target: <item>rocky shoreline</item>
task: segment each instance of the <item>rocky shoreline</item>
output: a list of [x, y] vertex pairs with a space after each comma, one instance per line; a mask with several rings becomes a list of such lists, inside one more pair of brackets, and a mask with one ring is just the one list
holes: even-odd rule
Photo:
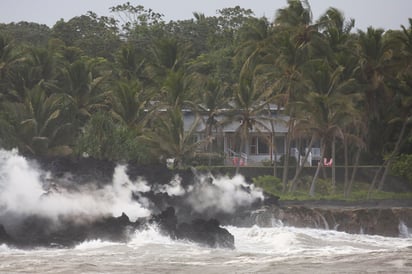
[[264, 207], [254, 212], [253, 218], [257, 224], [264, 227], [273, 225], [273, 220], [279, 222], [283, 225], [304, 228], [312, 228], [338, 231], [353, 234], [363, 234], [376, 235], [390, 237], [406, 237], [408, 238], [412, 236], [412, 201], [408, 200], [384, 200], [362, 201], [351, 202], [343, 201], [333, 201], [318, 200], [314, 201], [279, 201], [279, 206], [274, 206]]
[[[4, 212], [0, 216], [0, 243], [23, 248], [31, 248], [39, 246], [56, 247], [71, 247], [86, 240], [98, 239], [121, 242], [128, 242], [131, 231], [146, 229], [148, 225], [155, 224], [162, 233], [174, 239], [188, 240], [210, 247], [234, 248], [234, 238], [224, 226], [226, 225], [245, 226], [257, 225], [265, 227], [280, 223], [287, 226], [328, 229], [357, 234], [361, 233], [394, 237], [411, 237], [408, 228], [412, 228], [412, 200], [374, 200], [353, 202], [320, 200], [306, 201], [283, 201], [273, 196], [254, 197], [254, 203], [237, 203], [233, 212], [211, 207], [204, 211], [196, 210], [197, 203], [202, 203], [206, 200], [196, 200], [190, 205], [187, 200], [193, 198], [187, 195], [174, 195], [162, 191], [168, 187], [179, 187], [186, 190], [198, 188], [200, 195], [204, 192], [206, 199], [215, 199], [214, 195], [221, 195], [222, 189], [218, 189], [213, 176], [199, 180], [200, 175], [194, 170], [171, 170], [162, 165], [148, 166], [128, 165], [127, 174], [131, 181], [141, 178], [150, 183], [150, 189], [143, 192], [135, 191], [132, 198], [137, 202], [144, 202], [150, 206], [151, 216], [132, 221], [124, 212], [119, 218], [106, 215], [98, 218], [88, 219], [81, 216], [84, 221], [80, 222], [78, 216], [58, 216], [57, 222], [40, 215], [32, 214], [23, 215], [18, 218], [11, 213]], [[36, 168], [49, 172], [50, 179], [57, 190], [49, 189], [48, 195], [54, 196], [53, 191], [57, 191], [55, 197], [64, 197], [59, 194], [59, 187], [69, 193], [85, 189], [78, 187], [91, 186], [95, 189], [102, 189], [111, 184], [114, 176], [116, 166], [114, 163], [85, 159], [81, 161], [70, 161], [65, 159], [50, 161], [35, 161]], [[252, 187], [242, 183], [238, 187], [237, 193], [242, 198], [251, 197]], [[179, 185], [170, 185], [177, 175], [179, 179]], [[224, 199], [236, 199], [228, 194]]]
[[311, 200], [301, 201], [291, 200], [279, 201], [279, 205], [282, 207], [295, 206], [303, 206], [309, 208], [316, 208], [331, 209], [335, 208], [348, 209], [361, 209], [361, 208], [365, 209], [378, 208], [382, 209], [389, 208], [412, 208], [412, 200], [408, 199], [383, 199], [379, 200], [370, 200], [356, 201], [334, 200]]

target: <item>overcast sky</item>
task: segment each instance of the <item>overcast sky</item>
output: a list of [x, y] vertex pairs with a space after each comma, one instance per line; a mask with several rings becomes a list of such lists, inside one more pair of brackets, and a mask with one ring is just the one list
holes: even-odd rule
[[[116, 5], [126, 3], [127, 0], [17, 0], [0, 0], [0, 23], [6, 23], [24, 21], [46, 24], [51, 27], [62, 17], [66, 22], [73, 17], [85, 14], [89, 11], [96, 12], [99, 16], [110, 15], [109, 8]], [[399, 29], [401, 24], [409, 28], [408, 18], [412, 17], [412, 0], [309, 0], [315, 21], [330, 6], [337, 8], [344, 13], [345, 17], [355, 19], [356, 24], [354, 28], [366, 30], [369, 25], [376, 28], [393, 29]], [[198, 12], [203, 13], [207, 16], [212, 16], [216, 15], [216, 10], [228, 7], [233, 7], [237, 5], [243, 8], [249, 8], [253, 10], [256, 17], [260, 17], [264, 16], [272, 20], [277, 9], [287, 6], [287, 0], [169, 0], [128, 0], [132, 5], [142, 5], [146, 8], [151, 8], [155, 11], [164, 14], [165, 21], [174, 20], [180, 20], [193, 18], [192, 12]]]

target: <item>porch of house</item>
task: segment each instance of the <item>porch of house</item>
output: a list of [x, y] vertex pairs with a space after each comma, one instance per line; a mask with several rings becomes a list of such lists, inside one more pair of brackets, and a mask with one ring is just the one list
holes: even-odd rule
[[[253, 155], [244, 153], [238, 153], [228, 148], [225, 152], [225, 159], [224, 164], [230, 166], [238, 166], [236, 165], [245, 166], [261, 166], [272, 165], [274, 161], [280, 162], [285, 153], [278, 153]], [[292, 147], [291, 150], [290, 156], [295, 158], [296, 160], [300, 162], [300, 165], [312, 166], [316, 164], [320, 159], [320, 148], [312, 148], [310, 153], [305, 163], [303, 163], [304, 155], [300, 155], [297, 148]], [[282, 162], [279, 164], [283, 164]]]
[[[223, 137], [223, 146], [225, 157], [224, 165], [228, 165], [237, 166], [237, 165], [244, 166], [259, 166], [272, 165], [275, 161], [280, 162], [285, 155], [286, 147], [286, 136], [285, 134], [272, 137], [266, 134], [252, 134], [249, 139], [248, 146], [248, 152], [239, 153], [239, 143], [234, 134], [225, 134]], [[295, 158], [301, 165], [311, 166], [317, 163], [320, 159], [320, 148], [312, 148], [305, 163], [303, 163], [304, 157], [308, 149], [307, 147], [300, 150], [296, 147], [290, 147], [290, 156]]]

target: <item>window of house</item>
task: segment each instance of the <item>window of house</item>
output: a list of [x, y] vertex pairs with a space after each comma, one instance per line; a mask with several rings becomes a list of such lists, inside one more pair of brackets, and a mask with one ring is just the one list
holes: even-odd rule
[[254, 155], [263, 154], [269, 154], [269, 146], [267, 138], [260, 136], [254, 136], [251, 138], [250, 147], [250, 154]]
[[251, 139], [250, 148], [250, 154], [258, 154], [257, 148], [258, 138], [255, 136], [254, 135]]
[[279, 154], [283, 154], [285, 152], [284, 145], [284, 137], [276, 137], [276, 141], [275, 144], [276, 148], [276, 152]]
[[257, 147], [258, 145], [258, 154], [269, 154], [269, 148], [268, 139], [263, 137], [259, 137], [258, 140]]

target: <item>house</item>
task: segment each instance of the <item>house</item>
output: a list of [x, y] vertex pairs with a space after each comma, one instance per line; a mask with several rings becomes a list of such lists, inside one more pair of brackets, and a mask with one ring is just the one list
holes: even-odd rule
[[[281, 160], [285, 154], [286, 150], [286, 137], [288, 133], [288, 127], [289, 117], [281, 112], [276, 105], [272, 105], [268, 108], [267, 115], [261, 116], [259, 122], [249, 129], [249, 137], [247, 141], [246, 150], [241, 152], [240, 147], [241, 141], [238, 131], [243, 121], [236, 119], [228, 119], [224, 114], [214, 117], [218, 122], [215, 127], [211, 130], [210, 135], [206, 133], [206, 125], [207, 115], [202, 115], [196, 114], [189, 110], [184, 110], [184, 125], [185, 131], [189, 131], [196, 121], [198, 124], [195, 130], [195, 141], [199, 141], [208, 138], [212, 138], [212, 145], [208, 147], [203, 148], [205, 152], [213, 151], [212, 152], [224, 155], [224, 165], [241, 165], [256, 166], [268, 164]], [[299, 149], [296, 145], [292, 145], [290, 153], [291, 157], [295, 157], [298, 161], [302, 162], [306, 148], [301, 145]], [[320, 151], [319, 146], [312, 148], [306, 164], [311, 165], [315, 162], [320, 160]], [[305, 139], [301, 142], [303, 144], [309, 143]]]

